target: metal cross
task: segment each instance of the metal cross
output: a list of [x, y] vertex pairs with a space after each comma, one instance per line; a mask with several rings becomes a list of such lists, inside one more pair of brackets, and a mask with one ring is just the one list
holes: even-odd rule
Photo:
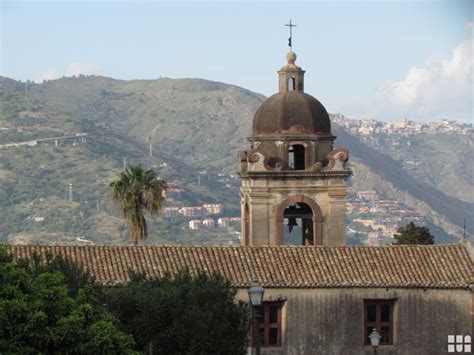
[[290, 36], [288, 40], [288, 45], [290, 48], [291, 51], [292, 49], [292, 28], [297, 26], [293, 24], [292, 23], [291, 18], [289, 21], [289, 24], [285, 24], [285, 26], [289, 27], [290, 31]]

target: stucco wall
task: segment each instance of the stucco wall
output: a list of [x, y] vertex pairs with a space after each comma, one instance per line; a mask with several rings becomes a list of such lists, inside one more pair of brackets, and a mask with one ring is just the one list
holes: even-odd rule
[[[282, 348], [262, 348], [262, 354], [373, 354], [373, 349], [364, 345], [364, 299], [396, 299], [394, 310], [394, 346], [380, 346], [377, 354], [403, 354], [430, 355], [447, 353], [447, 335], [452, 334], [472, 334], [472, 293], [468, 290], [379, 289], [265, 289], [264, 300], [285, 300], [283, 311], [283, 329]], [[247, 301], [248, 295], [246, 290], [238, 290], [238, 298]]]

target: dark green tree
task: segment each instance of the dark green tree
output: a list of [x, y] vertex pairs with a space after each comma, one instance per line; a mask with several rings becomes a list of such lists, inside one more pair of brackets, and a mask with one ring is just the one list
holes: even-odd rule
[[[5, 354], [57, 354], [102, 354], [106, 353], [123, 354], [133, 354], [133, 338], [117, 329], [114, 317], [100, 304], [94, 289], [94, 281], [85, 277], [83, 273], [77, 273], [71, 263], [62, 259], [50, 258], [46, 265], [41, 266], [36, 260], [24, 260], [20, 262], [13, 262], [7, 253], [5, 247], [0, 246], [0, 353]], [[61, 267], [68, 270], [68, 277], [62, 272]]]
[[405, 227], [401, 227], [397, 230], [397, 234], [394, 235], [395, 241], [393, 244], [398, 245], [414, 245], [418, 244], [425, 245], [434, 244], [434, 238], [427, 227], [420, 226], [416, 226], [413, 222], [409, 222]]
[[129, 227], [130, 236], [135, 245], [146, 240], [148, 235], [145, 215], [148, 211], [152, 217], [160, 212], [164, 201], [163, 193], [166, 189], [166, 183], [158, 178], [156, 174], [153, 170], [149, 170], [145, 171], [140, 165], [136, 166], [130, 166], [120, 173], [117, 180], [112, 182], [110, 185], [113, 200], [120, 208], [122, 215]]
[[132, 279], [129, 283], [110, 290], [107, 304], [121, 322], [124, 331], [133, 335], [139, 350], [144, 351], [152, 346], [154, 353], [163, 354], [244, 354], [246, 350], [249, 325], [249, 308], [244, 302], [235, 302], [236, 290], [219, 274], [208, 275], [202, 272], [193, 277], [188, 270], [181, 270], [173, 278], [169, 275], [159, 278], [148, 278], [141, 274], [132, 274]]

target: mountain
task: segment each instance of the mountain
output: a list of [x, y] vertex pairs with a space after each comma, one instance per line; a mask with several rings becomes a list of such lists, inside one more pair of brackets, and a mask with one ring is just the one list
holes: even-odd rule
[[[252, 117], [259, 104], [264, 100], [263, 96], [235, 86], [196, 79], [188, 79], [176, 80], [170, 79], [122, 81], [103, 77], [93, 77], [67, 78], [48, 82], [32, 89], [31, 93], [43, 101], [45, 106], [57, 112], [63, 112], [84, 122], [90, 121], [136, 139], [141, 144], [152, 143], [159, 144], [160, 154], [178, 155], [187, 165], [219, 168], [229, 167], [232, 172], [234, 168], [235, 156], [231, 154], [221, 154], [229, 150], [234, 150], [245, 145], [245, 140]], [[219, 161], [205, 160], [203, 166], [196, 158], [218, 155]]]
[[[99, 243], [112, 242], [125, 242], [126, 231], [116, 211], [110, 203], [108, 185], [126, 162], [140, 163], [157, 169], [159, 175], [185, 189], [182, 200], [189, 204], [221, 202], [229, 215], [239, 215], [239, 180], [228, 176], [237, 170], [236, 150], [247, 147], [246, 137], [250, 135], [253, 114], [265, 97], [240, 87], [198, 79], [117, 80], [98, 76], [64, 78], [39, 84], [23, 83], [7, 78], [0, 78], [0, 145], [46, 138], [87, 134], [85, 143], [79, 138], [45, 142], [33, 147], [25, 145], [0, 148], [0, 240], [23, 242], [73, 243], [79, 238]], [[452, 167], [462, 161], [463, 155], [450, 151], [455, 145], [448, 145], [440, 158], [426, 158], [426, 165], [422, 170], [403, 167], [403, 151], [373, 146], [334, 125], [333, 130], [338, 137], [335, 145], [349, 148], [354, 171], [352, 182], [355, 189], [375, 188], [382, 196], [394, 198], [423, 213], [434, 223], [453, 235], [460, 236], [463, 217], [472, 222], [474, 206], [471, 200], [458, 198], [473, 193], [472, 181], [467, 178], [463, 184], [464, 194], [454, 194], [464, 172], [447, 174], [449, 181], [437, 173], [448, 158]], [[184, 232], [168, 221], [151, 225], [152, 242], [197, 242]], [[424, 161], [426, 144], [414, 136], [410, 154]], [[69, 184], [72, 184], [72, 202], [69, 198]], [[469, 155], [473, 148], [463, 146]]]
[[434, 134], [420, 133], [413, 135], [387, 134], [380, 133], [362, 137], [363, 142], [376, 150], [388, 155], [399, 162], [404, 169], [418, 180], [449, 195], [468, 202], [474, 202], [474, 195], [472, 191], [474, 183], [474, 155], [469, 153], [473, 151], [474, 142], [472, 134], [462, 134], [448, 130], [447, 132]]
[[[358, 138], [351, 135], [342, 129], [335, 127], [334, 132], [356, 159], [357, 163], [366, 167], [369, 171], [364, 174], [357, 174], [363, 169], [355, 169], [355, 175], [354, 180], [362, 179], [366, 179], [370, 173], [375, 173], [376, 177], [368, 179], [376, 188], [383, 195], [402, 201], [410, 207], [421, 212], [436, 224], [448, 229], [450, 233], [460, 235], [463, 219], [470, 221], [474, 220], [474, 204], [452, 197], [441, 191], [419, 180], [403, 168], [402, 164], [391, 157], [363, 144]], [[381, 180], [386, 186], [377, 183], [373, 180]], [[437, 165], [433, 164], [433, 170]]]

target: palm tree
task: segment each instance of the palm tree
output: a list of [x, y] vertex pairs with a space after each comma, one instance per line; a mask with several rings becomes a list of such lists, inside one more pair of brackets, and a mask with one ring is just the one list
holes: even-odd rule
[[167, 187], [166, 182], [159, 179], [154, 171], [150, 170], [145, 171], [141, 165], [128, 167], [118, 175], [118, 179], [110, 184], [112, 192], [112, 199], [118, 205], [125, 220], [129, 227], [130, 236], [135, 245], [145, 240], [148, 235], [145, 215], [148, 211], [152, 217], [160, 213], [164, 200], [163, 193]]

